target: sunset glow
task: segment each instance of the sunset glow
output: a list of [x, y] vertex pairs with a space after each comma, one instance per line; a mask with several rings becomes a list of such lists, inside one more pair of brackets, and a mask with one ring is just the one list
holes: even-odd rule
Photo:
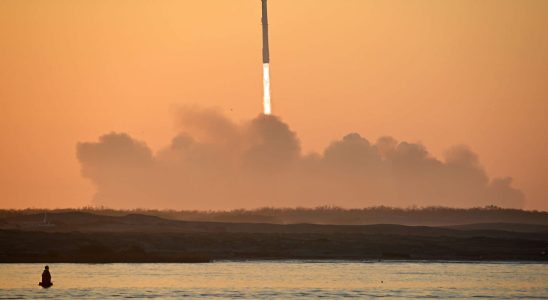
[[[356, 132], [373, 143], [380, 137], [388, 135], [398, 140], [423, 144], [430, 156], [443, 160], [447, 150], [456, 145], [467, 145], [475, 154], [489, 178], [513, 178], [511, 186], [524, 192], [526, 209], [548, 209], [548, 120], [548, 1], [450, 0], [446, 1], [278, 0], [269, 2], [270, 48], [275, 67], [270, 70], [275, 81], [274, 111], [298, 136], [302, 154], [319, 153], [349, 133]], [[5, 0], [0, 2], [0, 156], [3, 166], [0, 170], [0, 205], [5, 208], [48, 207], [75, 207], [92, 205], [97, 186], [81, 174], [81, 165], [76, 156], [76, 145], [81, 142], [92, 142], [111, 132], [126, 133], [136, 140], [144, 141], [153, 153], [165, 149], [182, 129], [177, 114], [181, 106], [197, 106], [219, 110], [236, 123], [249, 121], [261, 113], [268, 113], [268, 71], [261, 65], [261, 1], [158, 1], [153, 5], [146, 1], [33, 1]], [[405, 207], [413, 204], [403, 200], [397, 205]]]

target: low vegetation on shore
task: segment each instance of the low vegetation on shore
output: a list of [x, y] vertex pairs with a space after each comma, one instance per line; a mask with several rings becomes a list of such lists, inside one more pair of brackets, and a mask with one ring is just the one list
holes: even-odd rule
[[19, 210], [0, 210], [0, 219], [10, 217], [43, 213], [84, 212], [100, 215], [113, 216], [124, 216], [130, 214], [139, 214], [159, 217], [172, 220], [215, 222], [230, 222], [239, 223], [244, 222], [282, 224], [307, 223], [316, 224], [351, 225], [378, 224], [393, 224], [408, 225], [441, 226], [481, 223], [512, 223], [548, 225], [548, 212], [543, 211], [512, 209], [505, 209], [493, 206], [477, 208], [422, 207], [399, 208], [382, 206], [363, 208], [349, 209], [332, 206], [323, 206], [312, 208], [282, 208], [266, 207], [250, 210], [242, 209], [226, 211], [216, 210], [203, 211], [191, 210], [154, 210], [144, 209], [120, 210], [101, 207], [89, 207], [51, 210], [34, 208]]

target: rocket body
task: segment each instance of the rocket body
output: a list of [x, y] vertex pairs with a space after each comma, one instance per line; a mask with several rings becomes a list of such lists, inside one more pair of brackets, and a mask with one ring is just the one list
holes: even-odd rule
[[263, 46], [262, 50], [263, 66], [263, 103], [264, 115], [271, 115], [270, 82], [270, 70], [269, 65], [270, 61], [269, 44], [268, 21], [267, 4], [267, 0], [261, 0], [262, 4], [262, 28]]
[[263, 47], [263, 64], [266, 64], [270, 62], [269, 45], [268, 21], [267, 2], [267, 0], [261, 0], [262, 2], [262, 25]]

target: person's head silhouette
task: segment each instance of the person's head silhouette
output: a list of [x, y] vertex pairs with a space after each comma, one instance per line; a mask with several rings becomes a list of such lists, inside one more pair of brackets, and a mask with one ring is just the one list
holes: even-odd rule
[[45, 267], [46, 270], [49, 270], [49, 266], [47, 264]]

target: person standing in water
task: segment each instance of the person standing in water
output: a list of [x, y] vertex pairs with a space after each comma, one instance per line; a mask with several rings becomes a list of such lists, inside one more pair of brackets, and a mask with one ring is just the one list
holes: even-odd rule
[[44, 270], [42, 274], [42, 281], [38, 284], [44, 288], [47, 288], [52, 286], [53, 284], [51, 281], [51, 275], [49, 271], [49, 266], [46, 265]]

